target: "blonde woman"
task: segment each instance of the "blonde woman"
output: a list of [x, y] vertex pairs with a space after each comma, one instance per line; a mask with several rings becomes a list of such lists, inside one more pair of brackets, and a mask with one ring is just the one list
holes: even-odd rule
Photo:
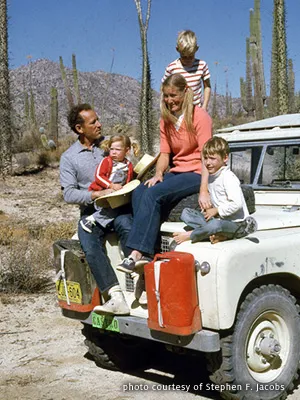
[[[207, 188], [208, 174], [201, 162], [201, 154], [204, 143], [212, 137], [212, 124], [210, 116], [204, 109], [193, 105], [193, 93], [183, 76], [179, 74], [175, 74], [168, 77], [163, 83], [161, 89], [160, 151], [160, 155], [157, 162], [155, 175], [135, 190], [132, 197], [133, 215], [133, 223], [126, 245], [132, 250], [131, 254], [118, 265], [116, 269], [129, 273], [148, 261], [156, 252], [156, 245], [161, 223], [167, 216], [169, 212], [182, 198], [199, 192], [199, 203], [202, 209], [209, 208], [211, 204]], [[171, 161], [173, 166], [166, 173]]]

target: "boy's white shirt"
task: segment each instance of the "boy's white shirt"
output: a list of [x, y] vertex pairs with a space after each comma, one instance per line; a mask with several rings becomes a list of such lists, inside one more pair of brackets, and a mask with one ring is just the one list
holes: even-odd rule
[[240, 182], [236, 175], [230, 170], [229, 166], [223, 166], [214, 174], [209, 174], [208, 184], [208, 188], [213, 206], [218, 209], [218, 213], [221, 219], [224, 219], [234, 221], [241, 221], [250, 215], [241, 189]]

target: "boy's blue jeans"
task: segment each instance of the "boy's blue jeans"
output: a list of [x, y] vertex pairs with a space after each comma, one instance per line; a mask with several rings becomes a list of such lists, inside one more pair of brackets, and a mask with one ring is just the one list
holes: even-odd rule
[[155, 254], [157, 239], [159, 234], [162, 221], [166, 219], [171, 209], [182, 199], [192, 194], [199, 192], [201, 180], [201, 175], [193, 172], [185, 173], [165, 173], [163, 182], [160, 182], [150, 188], [142, 183], [134, 191], [132, 196], [133, 216], [133, 225], [128, 237], [127, 247], [151, 255]]
[[185, 208], [182, 212], [181, 216], [181, 220], [187, 225], [195, 229], [191, 233], [190, 240], [191, 238], [192, 243], [198, 242], [208, 238], [212, 235], [218, 233], [222, 233], [226, 235], [228, 239], [232, 239], [239, 226], [239, 224], [235, 222], [227, 220], [221, 219], [212, 218], [208, 221], [205, 220], [204, 216], [201, 211], [189, 208]]

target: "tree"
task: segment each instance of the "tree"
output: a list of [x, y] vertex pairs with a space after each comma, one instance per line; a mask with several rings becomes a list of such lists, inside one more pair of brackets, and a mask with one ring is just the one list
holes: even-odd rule
[[8, 42], [7, 19], [7, 0], [0, 0], [0, 122], [1, 126], [0, 141], [1, 145], [0, 152], [0, 164], [3, 176], [10, 175], [12, 172], [12, 146], [11, 148], [12, 141], [11, 118], [11, 109], [9, 91], [9, 79], [8, 56]]
[[145, 21], [143, 19], [141, 4], [141, 0], [134, 0], [137, 9], [142, 49], [142, 57], [143, 61], [142, 68], [142, 83], [141, 87], [140, 110], [139, 137], [140, 145], [144, 152], [149, 153], [153, 152], [153, 136], [154, 118], [152, 98], [151, 79], [151, 74], [150, 67], [147, 44], [147, 33], [150, 16], [151, 0], [147, 0], [147, 9]]

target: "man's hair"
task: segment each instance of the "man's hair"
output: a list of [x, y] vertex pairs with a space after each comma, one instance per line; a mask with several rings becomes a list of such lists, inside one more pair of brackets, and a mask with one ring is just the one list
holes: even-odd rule
[[80, 125], [84, 123], [84, 120], [80, 114], [82, 111], [86, 111], [93, 110], [93, 109], [90, 104], [86, 103], [82, 103], [74, 106], [70, 109], [68, 116], [68, 122], [69, 126], [75, 133], [79, 134], [79, 132], [77, 132], [76, 127], [77, 124], [81, 124]]
[[227, 141], [220, 137], [216, 137], [216, 136], [210, 139], [204, 144], [202, 152], [204, 157], [211, 156], [215, 155], [216, 154], [218, 155], [223, 159], [230, 154], [230, 149]]
[[191, 56], [195, 54], [198, 49], [197, 40], [196, 36], [194, 32], [190, 30], [186, 30], [179, 33], [177, 39], [177, 46], [176, 48], [178, 52], [182, 55], [187, 56]]

